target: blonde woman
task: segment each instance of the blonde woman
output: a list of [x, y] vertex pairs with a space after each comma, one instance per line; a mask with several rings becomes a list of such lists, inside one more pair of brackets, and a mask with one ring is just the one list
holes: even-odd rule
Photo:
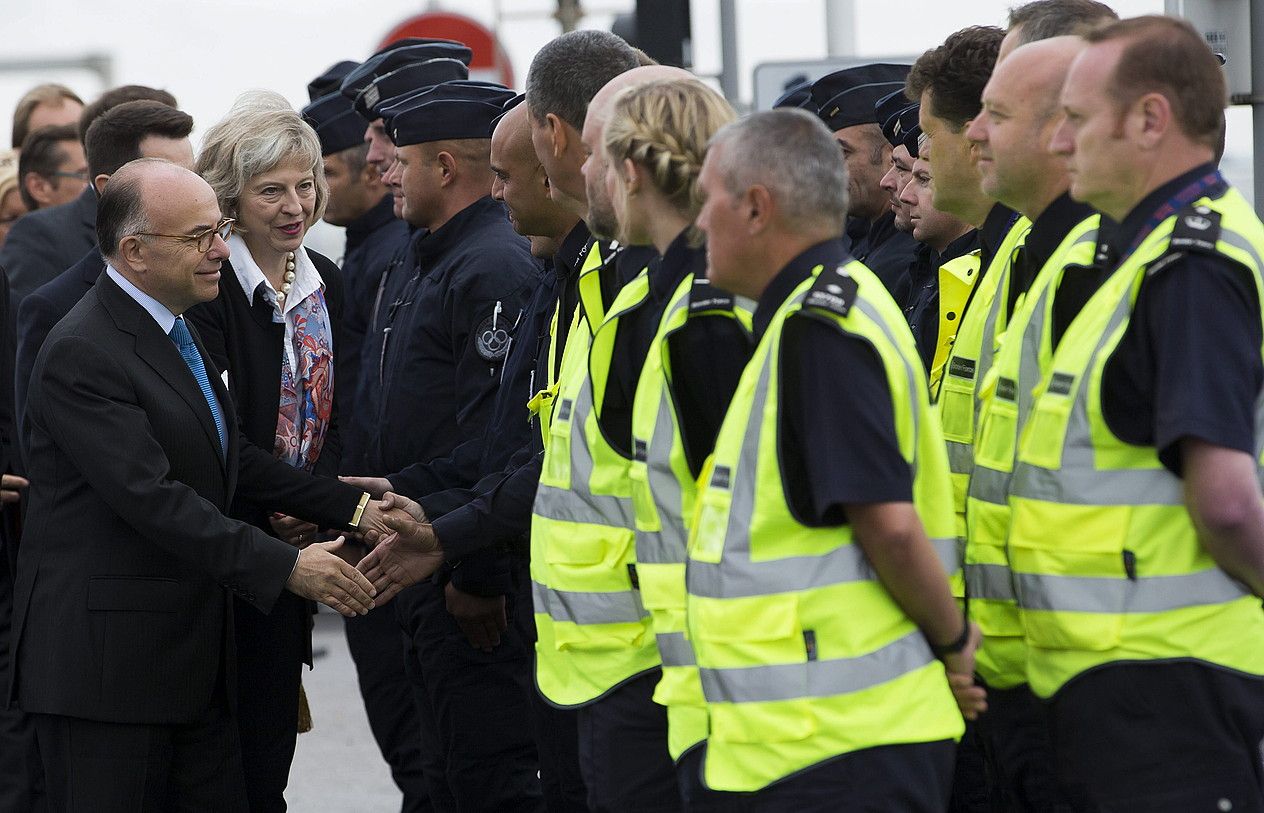
[[[217, 369], [222, 370], [246, 439], [292, 465], [329, 478], [318, 481], [334, 495], [345, 489], [358, 496], [360, 492], [335, 481], [339, 463], [335, 362], [343, 289], [339, 268], [331, 260], [302, 246], [308, 228], [321, 217], [328, 194], [318, 137], [281, 96], [261, 91], [242, 95], [226, 117], [207, 132], [196, 169], [215, 191], [223, 216], [234, 219], [229, 258], [221, 268], [218, 298], [188, 311]], [[286, 809], [283, 797], [298, 731], [301, 665], [310, 661], [310, 603], [284, 593], [268, 616], [239, 600], [235, 601], [238, 716], [248, 797], [253, 813]], [[268, 508], [238, 499], [231, 515], [265, 529], [299, 547], [315, 541], [316, 527], [269, 513]]]
[[[697, 478], [710, 452], [726, 407], [752, 349], [747, 323], [731, 298], [706, 284], [706, 253], [692, 224], [701, 207], [698, 181], [709, 137], [736, 116], [722, 96], [690, 76], [634, 84], [615, 95], [603, 135], [606, 182], [622, 243], [654, 246], [661, 257], [621, 293], [620, 300], [642, 299], [636, 309], [621, 317], [613, 364], [634, 363], [640, 372], [631, 399], [630, 422], [631, 478], [635, 488], [636, 562], [641, 599], [648, 611], [662, 666], [634, 679], [594, 706], [640, 701], [643, 724], [612, 730], [611, 739], [627, 744], [654, 739], [677, 787], [678, 807], [692, 810], [721, 809], [734, 800], [705, 790], [697, 778], [705, 721], [698, 675], [684, 634], [686, 526]], [[593, 809], [626, 809], [627, 799], [599, 799]], [[610, 422], [610, 406], [616, 402], [608, 391], [603, 418]]]

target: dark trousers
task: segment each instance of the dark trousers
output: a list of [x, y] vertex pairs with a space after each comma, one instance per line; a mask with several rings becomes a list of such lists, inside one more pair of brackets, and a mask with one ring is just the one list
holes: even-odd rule
[[706, 747], [704, 742], [692, 747], [682, 754], [676, 764], [678, 781], [684, 809], [688, 813], [726, 813], [730, 811], [741, 810], [750, 803], [751, 794], [718, 791], [708, 788], [703, 781], [703, 769]]
[[387, 607], [361, 616], [344, 619], [348, 647], [356, 667], [360, 691], [374, 738], [403, 797], [401, 813], [427, 813], [433, 809], [429, 800], [422, 764], [420, 722], [406, 668], [409, 638], [402, 632], [394, 607]]
[[310, 604], [297, 596], [283, 591], [268, 616], [238, 599], [234, 599], [237, 687], [237, 719], [246, 792], [252, 813], [275, 813], [287, 810], [284, 796], [296, 744], [301, 672], [309, 642]]
[[993, 786], [989, 781], [983, 749], [978, 730], [977, 722], [967, 720], [965, 731], [957, 749], [949, 808], [949, 813], [1004, 813], [1004, 808], [993, 803], [992, 795]]
[[[44, 793], [43, 771], [31, 718], [16, 707], [8, 709], [0, 708], [0, 813], [34, 813], [47, 809]], [[10, 679], [11, 657], [12, 578], [8, 557], [0, 551], [0, 688], [7, 687]]]
[[1145, 811], [1149, 813], [1185, 813], [1189, 811], [1227, 811], [1253, 813], [1264, 811], [1261, 746], [1264, 735], [1264, 680], [1192, 661], [1114, 664], [1082, 674], [1061, 688], [1048, 706], [1055, 760], [1065, 792], [1076, 811]]
[[[587, 792], [579, 767], [578, 734], [579, 710], [558, 708], [547, 702], [532, 684], [530, 691], [533, 734], [538, 752], [541, 784], [546, 809], [552, 813], [588, 813]], [[534, 675], [534, 658], [531, 669]]]
[[1026, 685], [1007, 689], [988, 688], [988, 709], [974, 725], [984, 757], [992, 810], [998, 813], [1044, 813], [1067, 810], [1055, 773], [1047, 710]]
[[579, 709], [579, 755], [581, 772], [588, 789], [589, 806], [593, 813], [625, 813], [680, 810], [682, 805], [675, 767], [668, 752], [666, 709], [652, 700], [654, 689], [661, 677], [661, 670], [656, 668], [621, 685], [597, 700]]
[[[793, 774], [753, 793], [715, 793], [709, 800], [702, 796], [705, 806], [691, 809], [737, 813], [903, 813], [942, 813], [947, 809], [952, 779], [956, 742], [946, 741], [882, 746], [849, 753], [823, 762]], [[680, 770], [689, 772], [688, 784], [701, 783], [705, 745], [692, 750], [682, 757]]]
[[501, 635], [501, 642], [490, 654], [473, 648], [446, 608], [444, 586], [433, 580], [414, 587], [398, 610], [412, 638], [408, 668], [421, 721], [423, 759], [430, 799], [437, 811], [540, 811], [544, 808], [538, 773], [538, 758], [532, 735], [529, 694], [531, 687], [531, 603], [529, 574], [525, 557], [520, 557], [513, 571], [514, 588], [507, 598], [508, 629]]
[[186, 725], [141, 725], [92, 721], [56, 715], [32, 714], [47, 781], [50, 810], [56, 813], [152, 813], [222, 811], [249, 811], [241, 781], [241, 759], [237, 744], [237, 730], [221, 701], [197, 721]]

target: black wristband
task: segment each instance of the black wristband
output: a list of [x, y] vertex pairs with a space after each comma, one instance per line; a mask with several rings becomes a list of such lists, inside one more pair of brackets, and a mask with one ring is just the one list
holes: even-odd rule
[[939, 645], [931, 644], [931, 648], [934, 655], [938, 658], [961, 652], [967, 645], [970, 639], [971, 625], [967, 619], [963, 619], [963, 629], [959, 636], [953, 642], [943, 645]]

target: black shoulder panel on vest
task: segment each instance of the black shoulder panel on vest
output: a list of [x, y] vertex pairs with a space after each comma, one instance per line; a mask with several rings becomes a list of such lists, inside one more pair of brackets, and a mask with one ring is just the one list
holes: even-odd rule
[[827, 267], [822, 270], [805, 298], [803, 307], [825, 310], [846, 317], [858, 298], [859, 284], [847, 271], [845, 263], [832, 268]]
[[1219, 254], [1217, 245], [1221, 232], [1221, 214], [1205, 206], [1191, 206], [1179, 212], [1171, 235], [1169, 253], [1184, 252], [1195, 252], [1211, 254]]
[[689, 313], [695, 313], [705, 311], [732, 311], [734, 307], [734, 296], [712, 285], [704, 277], [697, 277], [693, 281], [689, 296]]

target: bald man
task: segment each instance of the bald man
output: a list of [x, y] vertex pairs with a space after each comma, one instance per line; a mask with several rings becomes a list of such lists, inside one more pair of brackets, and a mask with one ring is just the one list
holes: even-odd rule
[[317, 544], [301, 550], [224, 515], [236, 492], [271, 508], [332, 528], [382, 529], [378, 507], [357, 489], [311, 476], [239, 441], [232, 404], [219, 375], [181, 315], [190, 307], [215, 297], [229, 230], [210, 187], [194, 173], [159, 159], [139, 159], [115, 173], [102, 194], [96, 232], [108, 266], [97, 284], [49, 335], [33, 371], [26, 435], [31, 488], [28, 526], [19, 552], [14, 611], [15, 678], [12, 697], [34, 718], [52, 810], [124, 811], [185, 806], [195, 809], [240, 810], [245, 802], [230, 699], [236, 695], [224, 640], [232, 641], [230, 592], [267, 613], [283, 589], [325, 603], [348, 616], [372, 609], [372, 585], [333, 553], [342, 542]]
[[[1048, 148], [1062, 118], [1059, 97], [1070, 66], [1085, 45], [1079, 37], [1063, 36], [1023, 45], [998, 62], [982, 95], [982, 110], [965, 133], [978, 150], [982, 192], [1030, 219], [1032, 227], [998, 285], [990, 319], [998, 331], [994, 346], [1022, 346], [1024, 328], [1032, 322], [1044, 290], [1055, 286], [1060, 294], [1052, 322], [1069, 321], [1100, 282], [1100, 274], [1092, 266], [1098, 219], [1092, 208], [1071, 198], [1065, 159]], [[978, 674], [989, 687], [989, 710], [980, 717], [977, 728], [992, 769], [988, 772], [1003, 809], [1053, 810], [1061, 797], [1052, 769], [1052, 750], [1041, 707], [1028, 686], [1024, 640], [1008, 569], [1006, 485], [1013, 467], [1013, 455], [1031, 392], [1041, 379], [1040, 361], [999, 352], [986, 363], [1001, 368], [1001, 382], [991, 389], [976, 383], [975, 396], [981, 403], [974, 446], [974, 465], [966, 506], [966, 581], [970, 612], [985, 632], [978, 659]], [[974, 381], [987, 381], [988, 369], [977, 369]]]

